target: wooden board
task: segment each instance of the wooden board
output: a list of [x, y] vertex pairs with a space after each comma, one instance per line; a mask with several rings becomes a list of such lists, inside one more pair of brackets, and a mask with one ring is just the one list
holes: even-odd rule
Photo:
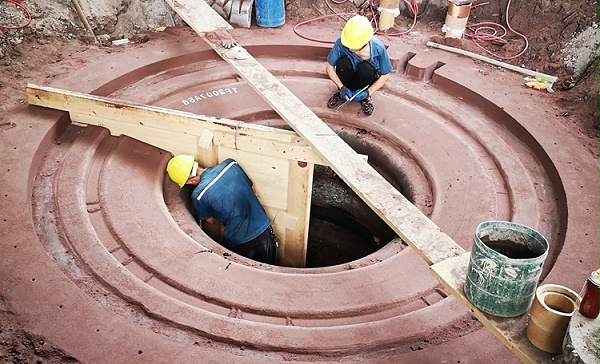
[[304, 240], [308, 235], [308, 224], [304, 223], [310, 219], [310, 210], [306, 205], [306, 200], [311, 201], [312, 182], [314, 167], [308, 164], [262, 154], [251, 153], [230, 148], [219, 148], [219, 161], [229, 157], [236, 159], [245, 170], [251, 170], [255, 172], [253, 180], [257, 189], [257, 195], [265, 207], [268, 215], [274, 222], [273, 227], [280, 241], [278, 249], [279, 265], [298, 267], [306, 267], [306, 257], [307, 245]]
[[207, 30], [204, 19], [208, 16], [206, 12], [214, 12], [211, 8], [199, 12], [195, 0], [167, 0], [173, 9], [226, 61], [235, 69], [238, 73], [302, 138], [306, 140], [328, 165], [407, 243], [429, 264], [462, 254], [464, 250], [442, 231], [353, 150], [277, 79], [261, 65], [241, 46], [231, 49], [225, 46], [237, 43], [228, 32], [217, 27], [211, 32]]
[[545, 352], [532, 345], [526, 336], [526, 328], [528, 321], [528, 315], [526, 314], [513, 318], [504, 318], [492, 316], [481, 311], [472, 304], [464, 294], [464, 282], [466, 278], [470, 255], [469, 251], [460, 256], [432, 265], [430, 270], [446, 288], [456, 298], [468, 309], [472, 312], [475, 317], [506, 346], [518, 357], [525, 363], [551, 363], [554, 355]]
[[[182, 18], [186, 23], [190, 24], [187, 18], [187, 13], [196, 14], [202, 14], [202, 16], [194, 19], [195, 26], [194, 30], [199, 33], [210, 32], [219, 29], [233, 30], [233, 27], [208, 5], [205, 0], [188, 1], [168, 0], [167, 2]], [[177, 9], [187, 9], [181, 13]]]
[[[280, 241], [278, 250], [279, 264], [284, 266], [305, 267], [314, 163], [325, 164], [323, 160], [295, 132], [248, 124], [239, 121], [209, 117], [151, 106], [133, 104], [101, 97], [34, 85], [28, 85], [26, 92], [30, 104], [68, 111], [72, 121], [104, 127], [110, 130], [112, 135], [126, 135], [175, 154], [193, 154], [205, 166], [213, 165], [229, 157], [236, 159], [255, 183], [258, 197], [272, 221], [274, 229]], [[219, 228], [209, 231], [210, 236], [218, 240]]]

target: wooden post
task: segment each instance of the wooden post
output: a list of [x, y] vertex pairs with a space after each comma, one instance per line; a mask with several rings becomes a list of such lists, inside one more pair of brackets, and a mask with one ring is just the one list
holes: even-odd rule
[[97, 43], [97, 39], [88, 21], [81, 8], [78, 0], [71, 0], [73, 4], [80, 19], [84, 25], [84, 26], [91, 34], [94, 38], [94, 39]]

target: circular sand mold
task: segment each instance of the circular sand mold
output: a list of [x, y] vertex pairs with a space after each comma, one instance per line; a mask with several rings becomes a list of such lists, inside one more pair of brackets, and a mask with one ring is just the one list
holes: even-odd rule
[[[163, 177], [170, 154], [127, 137], [111, 137], [106, 130], [96, 127], [81, 128], [70, 126], [48, 153], [34, 190], [34, 215], [40, 239], [64, 271], [84, 290], [108, 307], [132, 319], [151, 321], [155, 332], [166, 332], [193, 343], [203, 339], [249, 356], [251, 351], [277, 355], [290, 352], [301, 359], [363, 355], [384, 356], [443, 344], [479, 328], [468, 312], [446, 294], [420, 258], [397, 238], [373, 254], [346, 264], [322, 268], [298, 269], [261, 265], [227, 251], [204, 234], [186, 208], [179, 189]], [[553, 242], [543, 275], [547, 274], [560, 252], [565, 221], [563, 188], [545, 152], [508, 112], [451, 80], [441, 63], [409, 53], [393, 55], [396, 68], [385, 89], [374, 96], [375, 113], [365, 118], [356, 102], [339, 112], [326, 108], [326, 101], [335, 89], [323, 74], [326, 47], [270, 45], [249, 45], [248, 51], [357, 151], [370, 156], [370, 162], [387, 177], [404, 180], [412, 202], [467, 251], [475, 228], [483, 220], [508, 220], [523, 223], [541, 232]], [[207, 46], [195, 43], [193, 52], [153, 50], [145, 65], [134, 69], [117, 61], [106, 65], [118, 76], [96, 89], [95, 94], [207, 115], [289, 128], [258, 94]], [[217, 96], [190, 102], [215, 90], [231, 90]], [[143, 307], [136, 319], [127, 306]], [[83, 279], [91, 273], [95, 280]]]

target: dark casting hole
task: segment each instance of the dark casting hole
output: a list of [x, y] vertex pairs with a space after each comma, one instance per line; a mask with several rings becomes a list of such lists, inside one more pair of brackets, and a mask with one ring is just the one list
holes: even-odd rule
[[[367, 256], [381, 249], [397, 236], [395, 232], [330, 168], [323, 166], [316, 165], [314, 170], [309, 232], [307, 249], [306, 268], [317, 268], [338, 265], [354, 261]], [[369, 163], [410, 201], [414, 203], [412, 190], [406, 176], [393, 165], [378, 149], [371, 146], [363, 141], [344, 135], [346, 142], [358, 152], [369, 156]], [[188, 211], [195, 216], [190, 197], [193, 190], [192, 186], [184, 186], [180, 196], [184, 201]]]
[[396, 236], [393, 230], [354, 193], [351, 188], [328, 167], [320, 166], [315, 166], [308, 241], [306, 264], [307, 268], [325, 267], [347, 263], [367, 256], [382, 248]]

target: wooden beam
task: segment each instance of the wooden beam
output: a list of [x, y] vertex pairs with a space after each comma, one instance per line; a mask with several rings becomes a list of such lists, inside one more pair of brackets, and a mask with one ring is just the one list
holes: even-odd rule
[[554, 355], [545, 352], [533, 346], [526, 336], [526, 328], [528, 321], [528, 314], [524, 314], [520, 316], [512, 318], [506, 318], [496, 317], [485, 313], [476, 308], [468, 299], [464, 294], [464, 283], [467, 273], [470, 255], [468, 252], [460, 256], [432, 265], [430, 270], [451, 294], [468, 309], [470, 310], [477, 319], [524, 363], [533, 363], [537, 364], [552, 363]]
[[233, 67], [245, 81], [303, 138], [313, 147], [315, 151], [354, 191], [362, 199], [407, 243], [430, 265], [464, 253], [463, 249], [444, 233], [352, 149], [277, 79], [261, 65], [241, 46], [230, 47], [238, 42], [218, 23], [212, 31], [207, 29], [205, 20], [209, 13], [214, 12], [211, 8], [199, 10], [196, 0], [166, 0], [177, 13], [226, 61]]
[[[169, 145], [171, 138], [164, 134], [175, 133], [178, 139], [182, 133], [199, 139], [192, 149], [209, 145], [222, 146], [254, 152], [260, 151], [270, 155], [292, 160], [326, 165], [325, 161], [317, 155], [307, 143], [294, 132], [265, 126], [250, 124], [240, 121], [196, 114], [154, 106], [138, 104], [109, 98], [32, 84], [28, 84], [26, 90], [28, 104], [66, 111], [75, 116], [74, 121], [92, 125], [111, 126], [112, 135], [127, 135], [146, 142], [144, 134], [155, 135], [158, 140], [149, 144], [171, 151], [178, 149]], [[147, 130], [144, 132], [136, 132], [137, 128]], [[174, 144], [182, 144], [181, 141], [174, 140]], [[189, 147], [181, 146], [188, 152]]]

